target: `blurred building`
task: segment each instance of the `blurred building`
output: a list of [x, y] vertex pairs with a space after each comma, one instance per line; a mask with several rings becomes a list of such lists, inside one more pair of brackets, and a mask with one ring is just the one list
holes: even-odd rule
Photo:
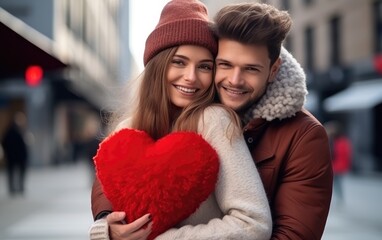
[[[271, 4], [290, 13], [293, 20], [293, 26], [284, 46], [293, 54], [306, 71], [309, 92], [306, 107], [315, 114], [320, 121], [325, 122], [332, 119], [340, 120], [344, 125], [354, 145], [353, 168], [357, 171], [382, 171], [382, 76], [382, 0], [261, 0], [253, 2], [262, 2]], [[202, 0], [208, 7], [211, 18], [222, 7], [226, 4], [244, 2], [240, 0], [222, 0], [218, 2], [211, 0]]]
[[0, 138], [8, 123], [13, 112], [21, 111], [26, 114], [28, 121], [28, 138], [31, 155], [29, 159], [32, 165], [42, 165], [72, 160], [78, 145], [89, 140], [89, 133], [86, 126], [95, 119], [101, 120], [101, 113], [108, 109], [109, 92], [130, 75], [132, 63], [128, 47], [129, 42], [128, 11], [128, 1], [120, 0], [32, 0], [0, 0], [0, 134]]

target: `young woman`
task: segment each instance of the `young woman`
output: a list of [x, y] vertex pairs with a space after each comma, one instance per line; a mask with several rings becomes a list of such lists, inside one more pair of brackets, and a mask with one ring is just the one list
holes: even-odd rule
[[[214, 102], [215, 94], [213, 83], [214, 61], [217, 51], [217, 42], [210, 29], [206, 8], [201, 2], [193, 0], [172, 0], [164, 7], [158, 24], [147, 40], [144, 57], [145, 70], [141, 78], [136, 105], [127, 107], [118, 117], [116, 130], [123, 128], [131, 128], [145, 131], [154, 139], [159, 139], [173, 132], [182, 131], [198, 132], [217, 152], [220, 166], [215, 190], [200, 206], [197, 210], [175, 228], [169, 229], [155, 239], [269, 239], [271, 234], [271, 217], [267, 199], [259, 176], [241, 132], [240, 124], [234, 112]], [[96, 220], [90, 229], [90, 239], [146, 239], [151, 230], [150, 214], [147, 214], [133, 222], [126, 224], [120, 222], [126, 217], [124, 212], [112, 212], [112, 206], [103, 193], [101, 183], [96, 178], [92, 193], [92, 211]], [[147, 228], [141, 227], [149, 223]]]

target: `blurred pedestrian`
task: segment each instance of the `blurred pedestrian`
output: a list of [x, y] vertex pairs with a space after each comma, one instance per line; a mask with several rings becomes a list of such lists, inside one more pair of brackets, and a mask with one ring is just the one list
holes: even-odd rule
[[8, 191], [12, 196], [18, 193], [23, 194], [25, 189], [25, 177], [27, 169], [27, 163], [28, 155], [27, 146], [23, 134], [23, 129], [26, 123], [26, 119], [24, 114], [18, 111], [13, 117], [9, 127], [5, 133], [3, 138], [2, 143], [4, 154], [6, 161], [6, 168], [8, 184]]
[[350, 139], [346, 136], [341, 125], [338, 121], [331, 121], [325, 124], [325, 126], [330, 140], [333, 170], [334, 176], [333, 186], [336, 199], [339, 203], [343, 203], [344, 199], [343, 184], [343, 179], [346, 174], [350, 172], [351, 168], [352, 147]]

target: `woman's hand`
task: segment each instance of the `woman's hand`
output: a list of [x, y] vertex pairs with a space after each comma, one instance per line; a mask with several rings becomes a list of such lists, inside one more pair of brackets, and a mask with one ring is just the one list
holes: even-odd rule
[[[151, 232], [152, 223], [151, 220], [151, 215], [147, 214], [136, 220], [128, 224], [124, 223], [125, 216], [125, 212], [111, 212], [106, 218], [107, 222], [109, 226], [109, 235], [111, 240], [144, 240], [148, 237]], [[141, 228], [148, 223], [150, 224], [145, 228]]]

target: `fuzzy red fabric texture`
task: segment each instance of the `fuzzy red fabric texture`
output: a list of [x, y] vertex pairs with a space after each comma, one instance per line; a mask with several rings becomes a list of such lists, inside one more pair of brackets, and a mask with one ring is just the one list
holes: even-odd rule
[[101, 183], [105, 194], [112, 204], [114, 211], [126, 211], [126, 222], [131, 222], [147, 213], [151, 214], [153, 223], [152, 231], [148, 239], [153, 239], [157, 236], [191, 215], [214, 190], [218, 175], [219, 167], [218, 154], [200, 135], [190, 132], [180, 132], [172, 133], [156, 141], [143, 131], [134, 130], [125, 128], [111, 135], [101, 142], [94, 160], [97, 176]]

